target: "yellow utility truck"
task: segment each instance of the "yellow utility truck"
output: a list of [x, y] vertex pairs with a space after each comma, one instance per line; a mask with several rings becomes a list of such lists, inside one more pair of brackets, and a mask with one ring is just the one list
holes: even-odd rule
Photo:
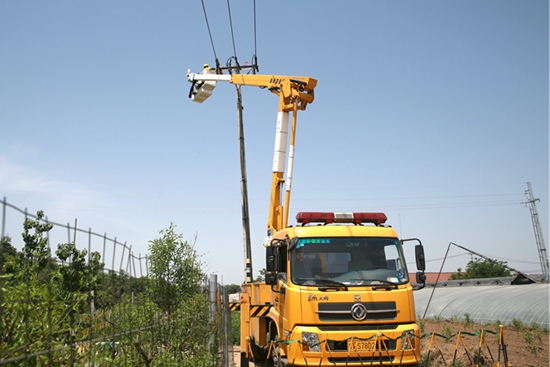
[[[222, 74], [218, 73], [188, 74], [188, 80], [193, 83], [190, 95], [196, 102], [202, 102], [210, 96], [217, 82], [223, 81], [238, 85], [250, 85], [268, 89], [279, 97], [270, 204], [265, 245], [266, 253], [265, 282], [253, 282], [249, 279], [243, 284], [240, 303], [241, 321], [241, 367], [248, 367], [249, 361], [258, 366], [379, 366], [421, 365], [420, 332], [416, 320], [412, 282], [404, 256], [404, 247], [408, 241], [415, 242], [416, 288], [422, 288], [425, 283], [425, 264], [423, 247], [419, 239], [399, 239], [395, 230], [386, 224], [386, 214], [377, 212], [298, 212], [295, 225], [288, 225], [288, 211], [291, 187], [297, 113], [313, 101], [316, 80], [309, 77], [262, 75]], [[289, 114], [293, 115], [289, 138]], [[285, 179], [285, 165], [289, 168]]]

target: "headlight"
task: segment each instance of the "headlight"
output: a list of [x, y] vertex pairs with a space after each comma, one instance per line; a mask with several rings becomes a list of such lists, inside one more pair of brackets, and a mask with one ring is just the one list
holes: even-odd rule
[[317, 334], [315, 333], [307, 332], [303, 332], [302, 334], [303, 350], [306, 351], [320, 352], [321, 350], [319, 339]]
[[415, 346], [415, 337], [414, 330], [405, 330], [407, 331], [403, 331], [401, 338], [401, 350], [408, 349], [413, 349]]

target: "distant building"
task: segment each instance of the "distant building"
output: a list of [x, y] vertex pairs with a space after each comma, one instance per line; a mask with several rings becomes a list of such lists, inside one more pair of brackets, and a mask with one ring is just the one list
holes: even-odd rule
[[[440, 273], [436, 272], [427, 272], [425, 273], [426, 277], [426, 283], [435, 283], [436, 281], [441, 282], [448, 281], [451, 276], [455, 272], [444, 272]], [[438, 274], [439, 276], [439, 281], [438, 278]]]

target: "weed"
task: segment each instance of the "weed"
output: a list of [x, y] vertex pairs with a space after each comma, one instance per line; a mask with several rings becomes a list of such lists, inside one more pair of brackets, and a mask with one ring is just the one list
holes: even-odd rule
[[542, 342], [542, 336], [544, 335], [548, 335], [548, 328], [543, 328], [538, 324], [535, 322], [531, 322], [530, 325], [530, 327], [539, 341], [540, 342]]
[[444, 325], [443, 335], [448, 339], [452, 336], [452, 328], [447, 324]]
[[524, 334], [524, 338], [525, 340], [529, 345], [534, 343], [534, 339], [533, 335], [530, 331], [526, 331]]
[[437, 315], [436, 314], [433, 318], [433, 319], [436, 323], [440, 323], [442, 320], [441, 316]]
[[419, 318], [418, 322], [421, 333], [424, 333], [425, 327], [425, 320]]
[[421, 355], [421, 362], [419, 366], [420, 367], [422, 367], [429, 366], [430, 362], [428, 358], [428, 354], [426, 353], [425, 353]]
[[542, 336], [544, 333], [545, 332], [540, 329], [535, 329], [534, 331], [537, 338], [539, 342], [542, 342]]
[[511, 322], [512, 326], [514, 327], [516, 331], [519, 331], [523, 325], [523, 322], [521, 320], [514, 318]]
[[469, 313], [465, 313], [464, 316], [464, 326], [467, 327], [471, 325], [472, 321]]
[[[523, 335], [525, 341], [529, 347], [531, 353], [536, 354], [537, 354], [538, 350], [538, 348], [535, 342], [533, 334], [531, 331], [527, 330], [528, 331], [525, 331]], [[540, 335], [539, 337], [538, 335], [539, 341], [541, 341]]]

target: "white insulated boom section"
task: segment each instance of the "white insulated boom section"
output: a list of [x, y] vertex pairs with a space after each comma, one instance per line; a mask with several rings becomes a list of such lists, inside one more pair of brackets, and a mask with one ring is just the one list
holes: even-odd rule
[[294, 145], [290, 145], [289, 147], [288, 164], [287, 177], [285, 181], [285, 187], [287, 192], [291, 192], [292, 180], [293, 167], [294, 157]]
[[285, 168], [286, 149], [288, 138], [289, 113], [287, 112], [279, 111], [277, 117], [277, 121], [274, 152], [273, 169], [273, 173], [278, 172], [283, 173]]
[[231, 75], [226, 75], [210, 73], [198, 74], [200, 73], [192, 73], [188, 72], [187, 76], [189, 82], [198, 81], [213, 81], [215, 82], [220, 81], [224, 81], [229, 82], [231, 79]]

